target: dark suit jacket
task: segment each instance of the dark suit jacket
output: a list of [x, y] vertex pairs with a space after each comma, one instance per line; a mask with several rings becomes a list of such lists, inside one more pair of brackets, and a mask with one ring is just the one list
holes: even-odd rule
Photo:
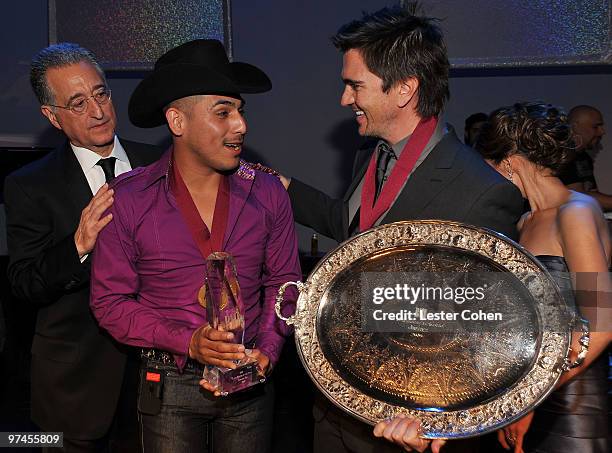
[[[516, 224], [523, 210], [523, 201], [519, 190], [487, 164], [475, 150], [462, 144], [452, 131], [446, 134], [409, 178], [394, 204], [386, 214], [381, 223], [385, 224], [402, 220], [433, 219], [457, 221], [488, 228], [500, 232], [513, 239], [517, 239]], [[353, 173], [353, 180], [343, 199], [335, 199], [293, 178], [288, 190], [291, 199], [296, 221], [340, 242], [348, 239], [348, 200], [365, 173], [374, 148], [371, 142], [357, 152]]]
[[[20, 299], [38, 306], [36, 326], [32, 347], [31, 383], [32, 419], [45, 431], [63, 431], [66, 438], [93, 439], [102, 437], [108, 430], [116, 408], [124, 370], [126, 356], [116, 343], [99, 328], [89, 309], [89, 288], [90, 258], [80, 262], [74, 241], [74, 236], [82, 210], [90, 201], [92, 194], [84, 174], [68, 142], [41, 159], [18, 170], [6, 178], [4, 192], [7, 216], [7, 233], [9, 256], [8, 276], [14, 294]], [[121, 140], [133, 168], [155, 162], [163, 150], [153, 146]]]

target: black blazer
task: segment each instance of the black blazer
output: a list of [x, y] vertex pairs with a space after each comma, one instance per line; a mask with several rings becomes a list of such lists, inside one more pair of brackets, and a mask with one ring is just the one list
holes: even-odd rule
[[[517, 240], [516, 224], [523, 211], [523, 200], [519, 190], [487, 164], [477, 152], [461, 143], [451, 130], [446, 134], [409, 178], [394, 204], [385, 215], [382, 224], [403, 220], [431, 219], [450, 220], [489, 228]], [[353, 180], [343, 199], [334, 199], [294, 178], [288, 188], [296, 221], [340, 242], [348, 239], [348, 201], [365, 173], [371, 156], [375, 149], [371, 141], [357, 152], [353, 172]]]
[[[97, 324], [89, 309], [89, 286], [90, 258], [80, 262], [74, 241], [74, 235], [80, 219], [81, 212], [93, 196], [84, 174], [68, 142], [51, 153], [9, 175], [5, 180], [4, 193], [7, 217], [7, 237], [9, 254], [8, 277], [14, 294], [21, 300], [38, 306], [36, 325], [32, 348], [31, 383], [31, 409], [33, 421], [46, 431], [63, 431], [66, 438], [85, 439], [100, 438], [106, 434], [116, 409], [126, 358], [125, 353]], [[159, 158], [163, 150], [154, 146], [120, 140], [133, 168], [150, 164]]]

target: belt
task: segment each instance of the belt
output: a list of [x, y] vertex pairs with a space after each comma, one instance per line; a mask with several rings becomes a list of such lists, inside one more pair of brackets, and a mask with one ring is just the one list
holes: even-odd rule
[[[164, 351], [156, 349], [141, 349], [141, 358], [146, 360], [160, 363], [164, 365], [172, 366], [176, 367], [177, 365], [174, 357], [171, 353]], [[205, 365], [202, 364], [188, 357], [183, 371], [189, 371], [200, 374], [204, 371]]]

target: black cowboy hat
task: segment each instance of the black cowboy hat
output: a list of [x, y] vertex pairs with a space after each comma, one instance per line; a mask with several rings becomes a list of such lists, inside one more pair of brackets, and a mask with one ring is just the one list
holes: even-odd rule
[[261, 93], [271, 89], [271, 81], [263, 71], [250, 64], [229, 61], [223, 46], [219, 41], [210, 39], [197, 39], [183, 44], [167, 52], [156, 61], [153, 72], [138, 84], [129, 101], [128, 112], [131, 122], [136, 126], [146, 128], [159, 126], [165, 124], [163, 108], [171, 102], [184, 97], [201, 94], [232, 95], [243, 93]]

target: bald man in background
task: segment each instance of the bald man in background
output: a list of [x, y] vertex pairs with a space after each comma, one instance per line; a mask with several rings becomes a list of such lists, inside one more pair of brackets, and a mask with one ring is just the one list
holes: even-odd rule
[[599, 192], [594, 175], [594, 168], [593, 159], [587, 151], [591, 150], [596, 153], [601, 150], [601, 140], [605, 133], [603, 117], [600, 111], [594, 107], [586, 105], [580, 105], [571, 109], [568, 115], [568, 120], [572, 127], [576, 144], [576, 158], [561, 175], [561, 179], [568, 188], [590, 195], [598, 201], [604, 211], [612, 211], [612, 195]]

